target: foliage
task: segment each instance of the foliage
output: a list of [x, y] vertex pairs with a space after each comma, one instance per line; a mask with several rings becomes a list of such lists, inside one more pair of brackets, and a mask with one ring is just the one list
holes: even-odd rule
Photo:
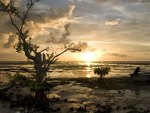
[[[51, 66], [51, 64], [55, 63], [58, 59], [59, 56], [68, 51], [74, 52], [76, 51], [80, 51], [80, 49], [76, 48], [75, 44], [72, 43], [64, 46], [64, 50], [62, 52], [58, 53], [55, 52], [57, 51], [52, 51], [51, 53], [47, 53], [44, 51], [48, 51], [49, 47], [46, 48], [42, 50], [39, 50], [39, 45], [35, 44], [32, 43], [32, 39], [29, 35], [29, 30], [25, 27], [27, 22], [29, 21], [29, 17], [30, 17], [29, 13], [34, 5], [41, 0], [28, 0], [28, 2], [25, 9], [23, 11], [18, 9], [15, 5], [13, 1], [14, 0], [9, 0], [11, 1], [7, 4], [6, 4], [1, 0], [0, 1], [0, 10], [9, 16], [12, 25], [16, 30], [16, 38], [18, 39], [18, 43], [15, 46], [17, 52], [24, 52], [25, 55], [28, 60], [33, 62], [34, 67], [35, 71], [35, 82], [36, 82], [42, 85], [45, 81], [47, 74]], [[62, 33], [62, 38], [64, 35], [68, 36], [65, 32], [63, 35]], [[15, 21], [16, 19], [17, 21], [17, 22]]]
[[17, 72], [14, 76], [13, 76], [11, 81], [16, 83], [18, 85], [16, 86], [25, 87], [30, 87], [31, 91], [36, 91], [34, 92], [39, 91], [49, 91], [50, 90], [49, 87], [50, 89], [50, 84], [49, 84], [46, 82], [42, 82], [42, 83], [35, 81], [35, 80], [25, 76], [24, 75]]
[[101, 79], [111, 71], [110, 67], [106, 67], [108, 66], [104, 67], [103, 66], [99, 68], [95, 68], [94, 70], [94, 74], [100, 75], [101, 80], [103, 80]]
[[33, 82], [30, 82], [30, 87], [31, 91], [35, 91], [33, 92], [40, 91], [49, 91], [50, 89], [50, 84], [46, 83], [48, 82], [39, 83], [35, 81], [31, 81]]
[[[29, 17], [31, 16], [29, 13], [34, 5], [41, 0], [28, 0], [27, 2], [26, 8], [21, 8], [24, 10], [19, 10], [15, 5], [13, 1], [14, 0], [9, 0], [11, 1], [7, 4], [2, 1], [4, 0], [0, 0], [0, 11], [3, 12], [9, 16], [12, 26], [14, 27], [17, 32], [15, 37], [18, 41], [19, 42], [15, 45], [16, 51], [17, 53], [23, 52], [26, 57], [30, 63], [31, 61], [34, 66], [35, 72], [34, 79], [26, 78], [25, 77], [18, 74], [15, 77], [14, 75], [14, 80], [19, 81], [20, 84], [24, 85], [27, 83], [30, 86], [31, 90], [35, 91], [35, 103], [37, 107], [43, 110], [44, 106], [48, 105], [48, 103], [46, 95], [44, 91], [47, 91], [47, 88], [48, 86], [46, 82], [47, 73], [49, 70], [51, 66], [51, 64], [55, 63], [58, 59], [59, 56], [68, 51], [75, 52], [75, 51], [79, 51], [81, 50], [77, 48], [74, 43], [69, 44], [64, 46], [64, 51], [63, 49], [60, 53], [56, 53], [54, 50], [48, 53], [44, 52], [49, 50], [49, 47], [46, 48], [42, 50], [38, 49], [40, 48], [39, 45], [35, 44], [32, 43], [32, 39], [29, 35], [29, 33], [30, 31], [25, 27], [27, 22], [29, 21]], [[67, 36], [68, 36], [68, 28], [64, 34], [62, 34], [62, 37]], [[68, 23], [65, 24], [68, 25]], [[25, 84], [21, 84], [24, 83], [26, 83]]]
[[12, 78], [12, 82], [13, 80], [18, 86], [25, 87], [29, 86], [29, 85], [31, 81], [31, 80], [22, 74], [21, 74], [17, 72]]

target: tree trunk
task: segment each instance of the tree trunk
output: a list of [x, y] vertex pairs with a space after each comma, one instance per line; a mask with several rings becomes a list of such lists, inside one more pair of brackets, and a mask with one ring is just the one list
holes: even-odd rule
[[44, 91], [36, 91], [35, 94], [35, 106], [37, 110], [46, 111], [48, 110], [49, 106], [49, 101]]
[[103, 76], [101, 75], [100, 79], [103, 80]]

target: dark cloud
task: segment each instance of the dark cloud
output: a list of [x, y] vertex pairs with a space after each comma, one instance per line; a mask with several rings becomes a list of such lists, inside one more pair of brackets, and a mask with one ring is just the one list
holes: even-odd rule
[[119, 2], [124, 3], [143, 3], [150, 2], [149, 0], [96, 0], [96, 2], [105, 3], [109, 2], [110, 3], [121, 3]]
[[125, 54], [115, 53], [106, 53], [106, 55], [117, 57], [124, 58], [128, 57], [129, 56]]
[[[32, 36], [34, 44], [35, 43], [47, 46], [49, 44], [61, 44], [70, 42], [69, 36], [74, 39], [72, 40], [83, 42], [77, 45], [84, 51], [96, 51], [95, 46], [101, 50], [105, 53], [109, 52], [106, 57], [112, 57], [115, 59], [127, 58], [134, 59], [139, 58], [144, 59], [149, 56], [144, 53], [149, 53], [150, 49], [149, 50], [150, 40], [149, 36], [150, 26], [150, 14], [149, 16], [150, 8], [150, 0], [68, 0], [73, 1], [76, 7], [73, 17], [79, 17], [77, 22], [70, 25], [74, 19], [70, 17], [75, 6], [67, 0], [41, 0], [32, 10], [30, 18], [26, 26], [30, 31], [30, 36]], [[11, 25], [8, 17], [4, 14], [0, 12], [0, 38], [1, 36], [0, 43], [1, 47], [8, 47], [12, 46], [9, 41], [13, 43], [9, 37], [10, 32], [15, 33], [15, 29]], [[24, 3], [17, 2], [17, 6], [23, 9]], [[88, 45], [93, 43], [97, 43], [97, 45], [94, 45], [94, 48]], [[122, 53], [123, 50], [127, 54]], [[17, 1], [23, 1], [19, 0]]]
[[4, 34], [3, 33], [7, 34], [11, 32], [15, 32], [16, 31], [11, 24], [9, 19], [8, 16], [4, 13], [0, 12], [0, 34]]
[[149, 55], [149, 52], [148, 52], [146, 53], [145, 54], [145, 55]]
[[10, 48], [14, 46], [17, 41], [16, 39], [18, 38], [14, 37], [16, 36], [11, 33], [9, 34], [0, 34], [0, 48]]
[[4, 49], [5, 48], [9, 48], [13, 46], [15, 41], [16, 40], [14, 35], [9, 35], [9, 37], [6, 43], [3, 44]]
[[[70, 23], [72, 23], [71, 17], [74, 9], [76, 7], [71, 3], [73, 2], [68, 2], [70, 3], [66, 4], [67, 6], [60, 8], [51, 8], [45, 7], [47, 8], [41, 7], [39, 7], [42, 2], [41, 0], [30, 12], [30, 17], [25, 27], [25, 29], [29, 29], [29, 35], [36, 40], [37, 35], [38, 36], [47, 37], [50, 35], [50, 37], [47, 42], [54, 43], [54, 44], [65, 43], [69, 42], [71, 40], [67, 37], [70, 35], [69, 26], [70, 28]], [[10, 21], [9, 16], [2, 12], [0, 12], [0, 36], [1, 34], [5, 34], [7, 35], [11, 33], [15, 33], [16, 31], [14, 27], [12, 26]], [[22, 13], [25, 8], [26, 4], [26, 1], [20, 0], [14, 0], [15, 4], [19, 9], [20, 13], [21, 11]], [[6, 39], [5, 40], [6, 43], [5, 44], [1, 44], [3, 48], [8, 48], [13, 45], [15, 40], [10, 36], [10, 38]], [[15, 22], [18, 26], [19, 25], [19, 21], [14, 18]], [[6, 4], [10, 1], [8, 0], [3, 0]], [[39, 39], [37, 40], [43, 40], [41, 39], [37, 38]], [[57, 32], [58, 31], [60, 32]]]
[[65, 7], [61, 8], [50, 8], [40, 9], [38, 6], [33, 9], [31, 13], [32, 17], [31, 15], [30, 20], [33, 20], [35, 22], [42, 23], [44, 22], [45, 24], [45, 22], [61, 18], [68, 17], [72, 16], [73, 11], [75, 7], [75, 6], [70, 3], [69, 5], [68, 3], [68, 6], [64, 8]]
[[89, 43], [84, 42], [80, 42], [76, 45], [76, 49], [77, 48], [81, 49], [82, 52], [89, 51], [91, 52], [96, 51], [96, 48], [91, 47], [87, 44]]
[[[17, 61], [20, 60], [18, 61], [26, 60], [26, 58], [22, 56], [25, 56], [20, 54], [19, 54], [13, 50], [12, 51], [8, 51], [2, 52], [0, 54], [0, 61]], [[8, 50], [8, 49], [7, 48], [7, 50]]]
[[45, 42], [49, 43], [58, 44], [64, 43], [62, 44], [66, 44], [70, 42], [70, 39], [68, 37], [70, 34], [70, 29], [69, 31], [70, 25], [71, 24], [67, 24], [63, 27], [65, 28], [65, 32], [61, 35], [56, 34], [59, 33], [59, 34], [61, 33], [57, 32], [57, 30], [50, 33], [49, 39]]
[[137, 2], [135, 3], [140, 2], [138, 3], [142, 2], [140, 3], [150, 2], [149, 0], [122, 0], [127, 3], [128, 3], [132, 2], [133, 3]]

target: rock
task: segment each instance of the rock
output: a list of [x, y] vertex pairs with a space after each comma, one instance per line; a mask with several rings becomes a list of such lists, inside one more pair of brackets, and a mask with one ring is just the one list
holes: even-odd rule
[[109, 105], [102, 105], [98, 104], [97, 106], [98, 110], [94, 113], [111, 113], [112, 109], [113, 108]]
[[58, 98], [56, 98], [56, 101], [60, 101], [60, 99]]
[[85, 112], [87, 111], [86, 108], [84, 108], [80, 106], [78, 110], [78, 111]]
[[57, 111], [61, 111], [61, 109], [59, 108], [57, 108]]
[[128, 107], [123, 107], [124, 110], [128, 109], [126, 108]]
[[73, 110], [74, 112], [74, 108], [72, 107], [68, 110], [72, 112]]
[[121, 91], [119, 89], [118, 93], [121, 94]]
[[102, 111], [98, 109], [95, 113], [102, 113]]
[[54, 112], [58, 112], [62, 110], [60, 108], [54, 109], [51, 108], [50, 111]]
[[67, 102], [68, 100], [69, 99], [64, 99], [64, 102]]
[[120, 110], [120, 106], [118, 106], [117, 105], [116, 110]]
[[56, 101], [60, 101], [60, 98], [53, 97], [53, 100]]
[[102, 105], [98, 104], [97, 103], [96, 107], [100, 107]]

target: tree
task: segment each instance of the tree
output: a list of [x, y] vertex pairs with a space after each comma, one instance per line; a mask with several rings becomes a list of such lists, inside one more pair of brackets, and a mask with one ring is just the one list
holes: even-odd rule
[[[18, 40], [18, 42], [15, 47], [18, 53], [23, 52], [27, 59], [33, 63], [35, 71], [34, 77], [35, 79], [34, 83], [35, 95], [35, 100], [38, 107], [42, 106], [46, 101], [45, 102], [46, 98], [45, 91], [44, 87], [43, 87], [46, 82], [46, 79], [47, 73], [49, 70], [51, 66], [51, 64], [55, 63], [58, 59], [59, 56], [68, 51], [74, 52], [76, 51], [80, 51], [80, 49], [76, 48], [74, 43], [73, 43], [66, 45], [63, 51], [59, 53], [52, 52], [49, 54], [45, 52], [50, 48], [46, 48], [42, 50], [39, 50], [39, 45], [35, 44], [32, 43], [32, 39], [29, 35], [30, 30], [24, 28], [29, 18], [29, 13], [34, 5], [41, 0], [28, 0], [28, 2], [26, 6], [26, 10], [22, 12], [17, 8], [12, 0], [7, 4], [6, 4], [1, 0], [0, 1], [0, 11], [6, 13], [9, 17], [12, 25], [16, 30], [16, 37]], [[69, 34], [65, 33], [61, 36], [64, 37], [62, 36], [67, 35]], [[18, 22], [15, 21], [17, 18]], [[67, 23], [66, 26], [68, 25]]]
[[110, 67], [102, 67], [98, 68], [95, 68], [94, 70], [94, 74], [98, 74], [99, 75], [101, 80], [102, 80], [104, 76], [108, 74], [111, 70]]

